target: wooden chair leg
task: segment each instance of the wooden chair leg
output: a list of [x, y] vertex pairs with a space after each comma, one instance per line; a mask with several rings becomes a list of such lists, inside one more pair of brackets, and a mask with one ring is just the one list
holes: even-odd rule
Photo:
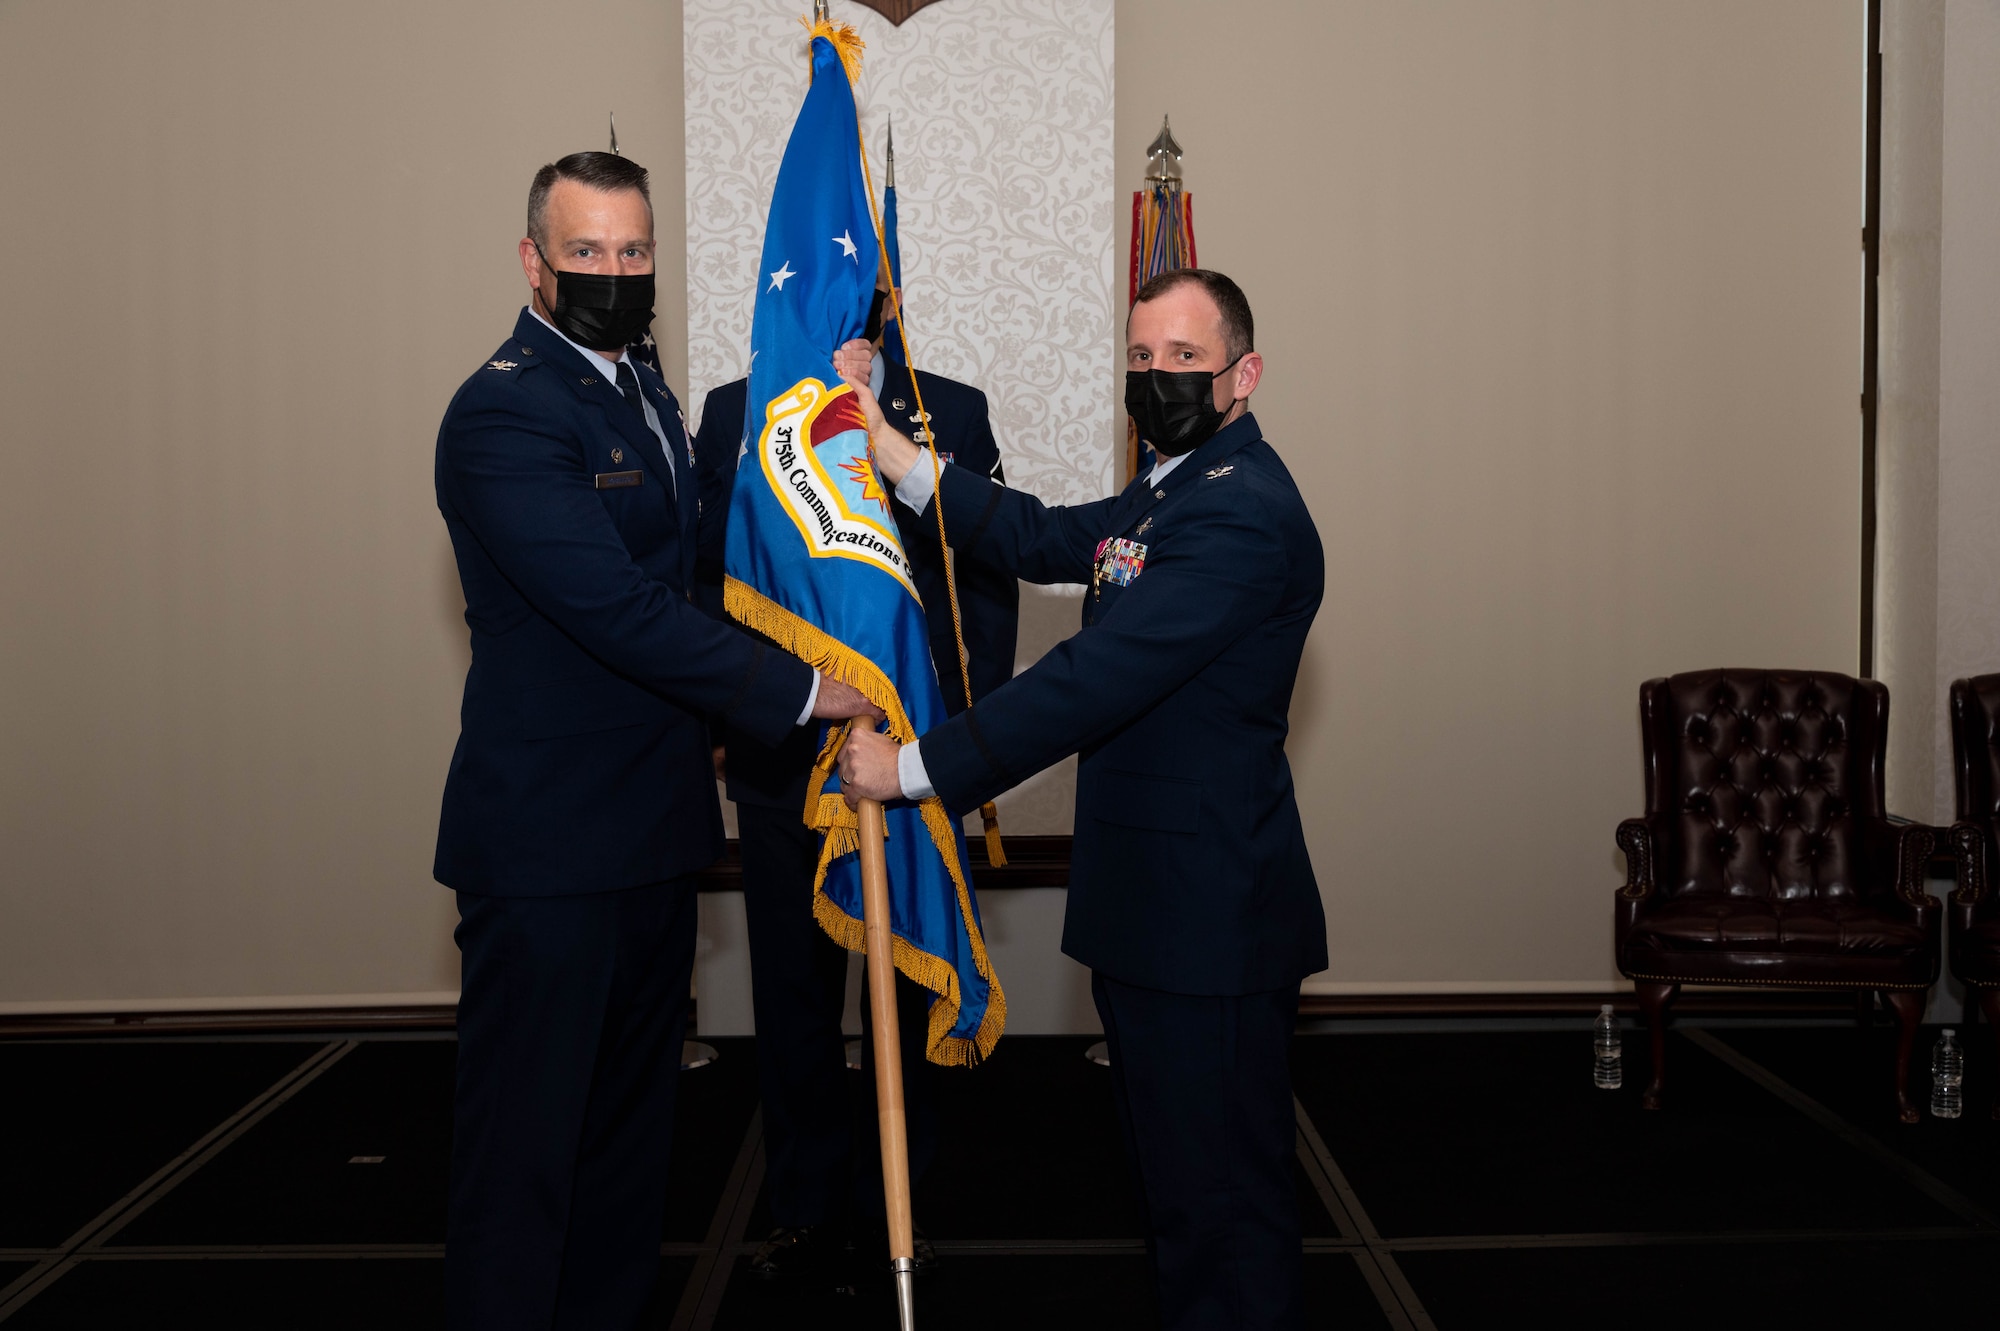
[[1895, 1095], [1899, 1121], [1905, 1124], [1916, 1124], [1920, 1118], [1919, 1110], [1908, 1094], [1910, 1064], [1927, 998], [1926, 990], [1886, 990], [1883, 995], [1897, 1018], [1898, 1030], [1895, 1064]]
[[[1969, 987], [1968, 997], [1977, 994], [1978, 1008], [1982, 1013], [1989, 1028], [1993, 1031], [1996, 1044], [2000, 1044], [2000, 987], [1983, 986]], [[1990, 1114], [1996, 1120], [2000, 1120], [2000, 1097], [1996, 1097]]]
[[1652, 1071], [1652, 1078], [1642, 1097], [1642, 1106], [1647, 1109], [1661, 1108], [1664, 1084], [1666, 1037], [1666, 1009], [1678, 993], [1680, 986], [1672, 983], [1636, 982], [1635, 991], [1648, 1026]]

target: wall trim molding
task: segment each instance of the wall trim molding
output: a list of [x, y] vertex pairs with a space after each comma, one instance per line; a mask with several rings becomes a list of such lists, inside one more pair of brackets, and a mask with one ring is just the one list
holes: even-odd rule
[[[270, 997], [218, 1000], [231, 1005], [198, 1009], [129, 1007], [119, 1010], [15, 1012], [0, 1013], [0, 1040], [35, 1037], [115, 1037], [177, 1035], [273, 1034], [278, 1035], [339, 1031], [454, 1030], [457, 994], [451, 993], [444, 1002], [331, 1006], [311, 1005], [319, 996], [308, 996], [304, 1006], [276, 1007], [281, 1000]], [[59, 1004], [39, 1004], [42, 1008], [57, 1009]]]
[[[451, 1002], [282, 1007], [272, 998], [223, 1000], [229, 1007], [61, 1011], [58, 1004], [34, 1005], [50, 1010], [0, 1012], [0, 1040], [30, 1038], [113, 1038], [139, 1036], [298, 1035], [337, 1031], [450, 1031], [456, 1027], [455, 994], [410, 997], [448, 997]], [[1300, 1018], [1584, 1016], [1607, 1002], [1626, 1015], [1638, 1012], [1633, 992], [1601, 985], [1593, 989], [1455, 990], [1350, 992], [1309, 991], [1301, 994]], [[1824, 1017], [1856, 1014], [1858, 993], [1836, 990], [1754, 990], [1689, 986], [1675, 1005], [1677, 1015], [1752, 1017]], [[311, 996], [301, 1001], [310, 1004], [325, 996]]]
[[[1628, 981], [1622, 989], [1601, 985], [1593, 990], [1541, 990], [1378, 993], [1303, 992], [1299, 1008], [1300, 1019], [1324, 1018], [1589, 1016], [1607, 1003], [1623, 1015], [1637, 1015], [1640, 1007]], [[1851, 1016], [1864, 1009], [1857, 1001], [1866, 991], [1822, 990], [1732, 990], [1688, 986], [1673, 1005], [1676, 1016], [1759, 1018]]]
[[1461, 995], [1565, 994], [1632, 992], [1632, 981], [1616, 978], [1603, 978], [1590, 980], [1382, 981], [1351, 981], [1314, 977], [1302, 983], [1302, 994], [1313, 996], [1387, 996], [1432, 995], [1442, 997]]
[[115, 1016], [136, 1014], [219, 1013], [274, 1011], [301, 1012], [321, 1010], [377, 1010], [456, 1005], [459, 995], [457, 990], [299, 995], [213, 996], [178, 998], [65, 999], [0, 1002], [0, 1018], [54, 1015], [83, 1016]]

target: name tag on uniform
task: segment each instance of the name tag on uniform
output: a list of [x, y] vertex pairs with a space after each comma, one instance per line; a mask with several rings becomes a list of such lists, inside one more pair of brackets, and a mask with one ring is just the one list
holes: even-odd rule
[[594, 474], [595, 489], [601, 490], [639, 486], [643, 483], [644, 473], [641, 469], [619, 472]]
[[1101, 542], [1096, 551], [1096, 580], [1120, 586], [1129, 585], [1144, 568], [1148, 549], [1146, 545], [1122, 537]]

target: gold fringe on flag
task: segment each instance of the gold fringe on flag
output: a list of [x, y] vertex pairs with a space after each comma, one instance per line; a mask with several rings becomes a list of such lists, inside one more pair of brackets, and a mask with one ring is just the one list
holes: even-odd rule
[[[941, 800], [934, 796], [919, 802], [924, 824], [951, 877], [978, 975], [989, 984], [986, 1012], [978, 1029], [971, 1038], [950, 1036], [964, 1002], [957, 972], [950, 963], [918, 948], [899, 935], [893, 937], [892, 958], [898, 970], [939, 997], [931, 1007], [925, 1054], [935, 1064], [971, 1066], [990, 1054], [1005, 1028], [1005, 995], [994, 972], [973, 907], [967, 875], [957, 852], [957, 831]], [[732, 617], [825, 674], [855, 688], [887, 713], [891, 735], [903, 744], [918, 738], [893, 685], [872, 661], [738, 579], [726, 577], [725, 608]], [[849, 914], [824, 893], [825, 873], [833, 860], [858, 849], [858, 818], [841, 797], [822, 793], [852, 722], [833, 729], [815, 764], [809, 783], [805, 821], [825, 834], [813, 889], [814, 918], [831, 939], [847, 950], [866, 953], [864, 921]]]

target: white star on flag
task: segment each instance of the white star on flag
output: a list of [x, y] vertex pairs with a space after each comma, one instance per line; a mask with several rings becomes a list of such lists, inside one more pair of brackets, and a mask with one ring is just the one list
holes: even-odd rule
[[841, 236], [831, 238], [833, 242], [841, 246], [843, 250], [843, 257], [853, 258], [858, 263], [858, 247], [851, 239], [851, 231], [844, 231]]
[[796, 275], [789, 267], [788, 260], [781, 265], [781, 269], [769, 274], [771, 282], [770, 290], [781, 290], [786, 279]]

